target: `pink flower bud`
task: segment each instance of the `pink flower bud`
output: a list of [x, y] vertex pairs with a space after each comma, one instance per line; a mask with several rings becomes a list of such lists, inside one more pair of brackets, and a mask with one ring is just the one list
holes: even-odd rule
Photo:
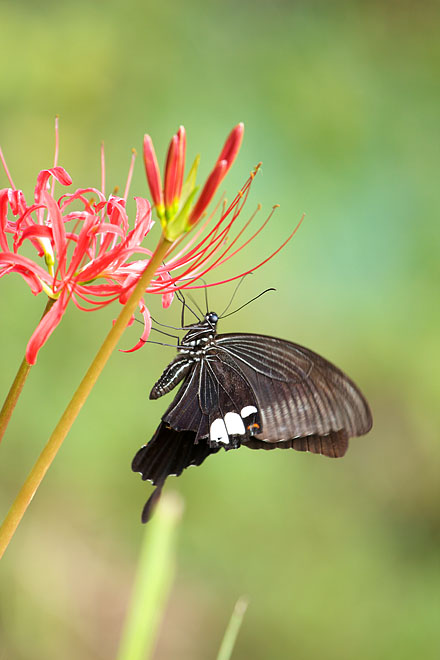
[[148, 183], [153, 201], [156, 207], [163, 206], [163, 198], [161, 178], [157, 160], [152, 141], [149, 135], [145, 135], [144, 138], [144, 150], [143, 148], [144, 161]]
[[177, 183], [179, 148], [177, 134], [172, 139], [169, 146], [165, 170], [164, 195], [165, 206], [168, 210], [173, 204], [175, 199]]
[[208, 178], [196, 203], [189, 216], [188, 221], [189, 225], [193, 225], [198, 221], [213, 197], [218, 187], [226, 174], [228, 167], [228, 163], [225, 159], [217, 163]]
[[229, 169], [234, 161], [237, 155], [240, 148], [243, 137], [244, 131], [244, 123], [240, 123], [234, 127], [228, 137], [224, 145], [216, 164], [223, 160], [227, 160], [227, 167], [225, 175]]
[[190, 225], [195, 224], [199, 219], [212, 199], [218, 187], [233, 163], [239, 151], [243, 137], [244, 131], [244, 123], [239, 123], [230, 133], [223, 147], [219, 157], [190, 215], [188, 220]]
[[182, 125], [176, 134], [172, 139], [169, 147], [166, 164], [165, 173], [164, 198], [166, 208], [170, 208], [177, 203], [180, 198], [182, 188], [184, 173], [186, 145], [186, 139], [185, 130]]
[[176, 186], [176, 197], [179, 198], [181, 194], [184, 176], [185, 161], [186, 147], [186, 135], [184, 127], [180, 126], [177, 133], [178, 141], [178, 166]]

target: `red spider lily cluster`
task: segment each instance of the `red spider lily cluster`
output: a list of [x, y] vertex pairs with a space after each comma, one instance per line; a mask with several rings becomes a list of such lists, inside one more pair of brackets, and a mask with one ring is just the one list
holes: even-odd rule
[[[56, 165], [39, 173], [32, 204], [28, 204], [22, 191], [15, 188], [0, 149], [0, 156], [11, 186], [0, 190], [0, 277], [13, 272], [22, 276], [35, 296], [43, 291], [54, 302], [37, 327], [27, 346], [26, 361], [34, 365], [39, 350], [59, 323], [70, 301], [83, 311], [99, 309], [116, 300], [124, 304], [136, 285], [153, 252], [141, 245], [152, 226], [150, 202], [142, 197], [135, 197], [136, 211], [134, 227], [130, 230], [126, 204], [134, 161], [133, 157], [124, 197], [106, 196], [103, 189], [81, 188], [56, 198], [54, 194], [55, 181], [63, 187], [72, 185], [71, 177], [63, 168]], [[245, 204], [255, 171], [228, 207], [224, 204], [218, 220], [208, 229], [216, 210], [197, 229], [193, 227], [202, 217], [218, 187], [238, 153], [243, 135], [243, 125], [239, 124], [230, 134], [213, 169], [196, 201], [195, 178], [198, 158], [184, 183], [185, 147], [185, 132], [182, 126], [172, 140], [167, 157], [163, 190], [151, 137], [144, 136], [144, 160], [152, 198], [166, 238], [173, 243], [162, 266], [158, 268], [146, 293], [161, 294], [164, 308], [169, 306], [177, 290], [205, 286], [194, 282], [218, 266], [223, 264], [249, 243], [265, 226], [270, 216], [252, 236], [238, 245], [239, 240], [255, 214], [255, 212], [233, 239], [230, 233]], [[132, 351], [143, 345], [150, 331], [151, 323], [147, 307], [143, 298], [139, 305], [145, 324], [141, 339]], [[37, 252], [34, 260], [18, 252], [26, 242]], [[209, 286], [236, 279], [246, 273], [241, 273]], [[255, 270], [278, 252], [281, 248], [251, 270]]]

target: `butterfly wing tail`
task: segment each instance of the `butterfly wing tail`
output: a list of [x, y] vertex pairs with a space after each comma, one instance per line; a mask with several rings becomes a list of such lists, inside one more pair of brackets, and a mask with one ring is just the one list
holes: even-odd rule
[[142, 522], [148, 521], [160, 497], [161, 491], [167, 477], [171, 475], [178, 476], [190, 465], [200, 465], [209, 455], [217, 452], [219, 448], [209, 446], [206, 441], [195, 442], [196, 433], [192, 431], [176, 431], [167, 426], [164, 422], [161, 422], [152, 439], [137, 452], [132, 462], [132, 470], [141, 474], [143, 480], [148, 480], [157, 487], [145, 505], [142, 515]]
[[163, 485], [159, 485], [161, 486], [156, 487], [153, 492], [148, 499], [144, 506], [142, 511], [141, 520], [144, 524], [148, 522], [152, 516], [160, 498], [162, 491]]

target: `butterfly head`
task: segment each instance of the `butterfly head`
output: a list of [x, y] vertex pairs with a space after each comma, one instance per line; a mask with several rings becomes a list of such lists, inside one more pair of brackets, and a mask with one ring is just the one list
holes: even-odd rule
[[214, 312], [209, 312], [205, 317], [205, 322], [211, 326], [214, 331], [215, 331], [217, 323], [219, 319], [218, 315]]
[[200, 346], [210, 340], [214, 339], [216, 333], [216, 329], [219, 317], [215, 312], [210, 312], [205, 315], [203, 320], [196, 324], [189, 326], [187, 326], [188, 330], [187, 334], [183, 338], [182, 344], [196, 346]]

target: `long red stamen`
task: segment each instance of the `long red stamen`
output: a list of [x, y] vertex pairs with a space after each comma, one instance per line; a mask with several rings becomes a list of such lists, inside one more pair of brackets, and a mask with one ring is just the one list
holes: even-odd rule
[[[261, 262], [259, 264], [244, 272], [231, 278], [224, 280], [197, 286], [187, 286], [187, 285], [180, 287], [183, 289], [191, 289], [202, 288], [205, 286], [210, 287], [236, 280], [258, 269], [270, 260], [275, 256], [283, 249], [296, 233], [302, 223], [304, 219], [305, 215], [303, 215], [293, 231], [281, 245], [274, 252]], [[194, 278], [190, 284], [195, 281], [208, 272], [209, 271], [202, 272], [198, 277]]]
[[249, 193], [250, 187], [255, 175], [256, 170], [249, 178], [243, 187], [236, 196], [232, 202], [226, 210], [222, 214], [218, 222], [214, 226], [213, 228], [202, 241], [200, 245], [193, 249], [193, 251], [205, 243], [209, 243], [210, 238], [215, 234], [220, 226], [228, 217], [233, 210], [234, 214], [228, 225], [230, 227], [236, 219], [237, 215], [235, 212], [236, 208], [242, 200], [241, 208], [246, 200]]
[[[249, 190], [249, 184], [243, 188], [245, 193], [240, 192], [228, 209], [201, 243], [177, 263], [173, 263], [173, 269], [175, 269], [189, 263], [192, 265], [176, 279], [180, 280], [191, 270], [199, 268], [203, 263], [207, 263], [226, 239], [227, 235], [240, 212], [247, 198]], [[230, 213], [232, 208], [234, 211], [232, 218], [220, 233], [220, 226]], [[202, 250], [201, 247], [206, 241], [206, 245]], [[239, 205], [239, 201], [243, 202]]]
[[[54, 163], [53, 168], [57, 167], [58, 162], [59, 148], [59, 119], [57, 115], [55, 118], [55, 142], [54, 159]], [[55, 183], [55, 178], [53, 178], [52, 181], [51, 189], [51, 193], [52, 197], [54, 195]]]
[[124, 192], [123, 198], [126, 202], [128, 196], [129, 190], [131, 184], [134, 168], [134, 166], [137, 154], [136, 150], [133, 147], [132, 151], [132, 155], [126, 184]]
[[[101, 145], [100, 155], [101, 165], [101, 192], [103, 197], [105, 197], [106, 174], [105, 165], [105, 151], [104, 142], [102, 142]], [[102, 213], [104, 213], [103, 209], [102, 208]]]
[[11, 187], [14, 191], [16, 188], [6, 163], [1, 147], [0, 148], [0, 160], [2, 164]]

